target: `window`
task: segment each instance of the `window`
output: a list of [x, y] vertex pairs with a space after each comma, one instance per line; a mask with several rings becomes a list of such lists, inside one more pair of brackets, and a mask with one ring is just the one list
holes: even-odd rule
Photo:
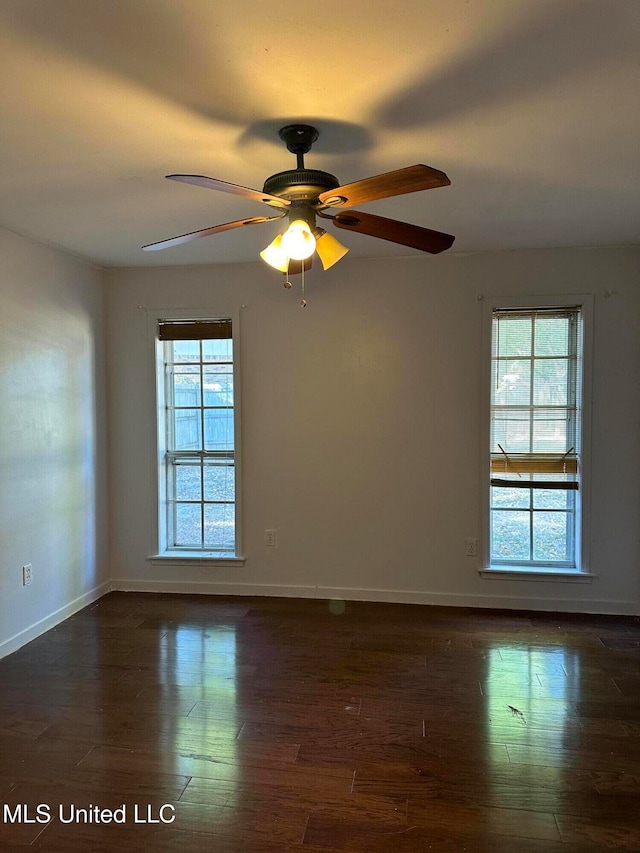
[[165, 320], [157, 322], [159, 497], [160, 555], [233, 558], [238, 554], [239, 531], [236, 496], [237, 470], [236, 436], [238, 432], [234, 388], [234, 345], [231, 319], [191, 320]]
[[584, 430], [584, 369], [583, 344], [584, 312], [581, 304], [538, 308], [492, 308], [489, 489], [489, 564], [491, 568], [510, 567], [533, 570], [540, 569], [577, 570], [582, 567], [583, 474]]

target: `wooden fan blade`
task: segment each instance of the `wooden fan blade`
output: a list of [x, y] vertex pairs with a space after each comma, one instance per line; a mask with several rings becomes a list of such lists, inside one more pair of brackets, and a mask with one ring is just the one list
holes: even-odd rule
[[361, 233], [411, 247], [434, 254], [441, 252], [447, 249], [453, 244], [455, 237], [451, 235], [406, 223], [353, 210], [347, 212], [339, 213], [332, 217], [334, 224], [339, 228]]
[[165, 240], [143, 246], [143, 250], [152, 251], [166, 248], [190, 242], [195, 239], [217, 233], [248, 225], [278, 220], [283, 216], [265, 217], [255, 217], [226, 223], [192, 232]]
[[321, 205], [330, 206], [351, 206], [397, 195], [449, 185], [450, 181], [448, 177], [444, 172], [422, 164], [415, 165], [358, 181], [319, 194], [319, 201]]
[[242, 196], [242, 197], [267, 204], [274, 207], [285, 208], [291, 206], [288, 200], [252, 189], [217, 179], [196, 175], [188, 175], [175, 174], [165, 176], [169, 179], [220, 191]]

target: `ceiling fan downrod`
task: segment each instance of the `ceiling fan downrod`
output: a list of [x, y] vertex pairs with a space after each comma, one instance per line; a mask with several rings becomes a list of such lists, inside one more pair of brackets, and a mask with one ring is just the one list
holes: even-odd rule
[[297, 169], [304, 169], [304, 155], [309, 152], [314, 142], [318, 139], [319, 133], [317, 129], [309, 125], [301, 124], [291, 124], [280, 129], [279, 134], [280, 138], [285, 142], [287, 149], [297, 157]]

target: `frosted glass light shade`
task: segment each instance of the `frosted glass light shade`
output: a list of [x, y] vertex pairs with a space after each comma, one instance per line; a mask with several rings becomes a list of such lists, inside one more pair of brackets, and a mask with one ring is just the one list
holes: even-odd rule
[[308, 223], [302, 220], [295, 220], [290, 225], [286, 232], [282, 235], [281, 246], [285, 253], [291, 258], [298, 260], [303, 260], [310, 257], [316, 249], [316, 240], [312, 233]]
[[282, 234], [279, 234], [264, 250], [260, 252], [260, 257], [268, 264], [274, 268], [284, 273], [288, 272], [289, 261], [289, 257], [282, 247]]
[[324, 270], [328, 269], [343, 257], [350, 250], [342, 244], [332, 235], [322, 229], [318, 229], [324, 231], [316, 238], [316, 250], [322, 264]]

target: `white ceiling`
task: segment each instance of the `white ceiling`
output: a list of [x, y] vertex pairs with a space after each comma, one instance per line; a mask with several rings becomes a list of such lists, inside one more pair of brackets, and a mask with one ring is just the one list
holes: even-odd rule
[[[452, 186], [370, 203], [367, 211], [455, 234], [454, 252], [533, 247], [618, 245], [640, 243], [640, 3], [636, 0], [328, 0], [315, 3], [253, 0], [2, 0], [0, 7], [0, 225], [107, 266], [252, 261], [275, 233], [273, 225], [237, 229], [160, 252], [141, 252], [143, 244], [239, 218], [269, 214], [271, 209], [241, 198], [163, 179], [167, 173], [203, 174], [260, 190], [267, 175], [296, 166], [276, 132], [283, 124], [304, 121], [318, 126], [321, 136], [306, 160], [307, 167], [328, 170], [343, 183], [416, 163], [425, 163], [448, 173]], [[407, 253], [411, 250], [358, 234], [338, 234], [357, 257]]]

